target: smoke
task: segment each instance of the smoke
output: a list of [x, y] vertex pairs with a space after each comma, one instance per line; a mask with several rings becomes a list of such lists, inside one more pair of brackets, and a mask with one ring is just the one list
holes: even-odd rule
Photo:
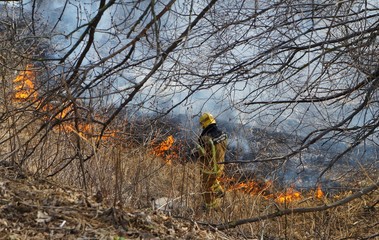
[[[197, 123], [200, 112], [210, 112], [215, 116], [219, 123], [229, 134], [230, 149], [233, 154], [229, 155], [229, 160], [251, 160], [264, 151], [268, 152], [267, 157], [284, 154], [292, 147], [290, 135], [303, 135], [321, 127], [334, 122], [334, 117], [345, 113], [325, 109], [326, 114], [322, 114], [321, 108], [315, 109], [313, 105], [303, 105], [299, 108], [285, 110], [280, 107], [276, 108], [262, 107], [261, 114], [251, 115], [253, 111], [242, 113], [234, 109], [246, 110], [241, 103], [243, 99], [250, 95], [253, 99], [270, 101], [272, 96], [269, 91], [256, 91], [255, 85], [269, 85], [270, 79], [262, 80], [264, 82], [245, 86], [249, 78], [236, 84], [232, 88], [226, 87], [227, 83], [207, 88], [203, 88], [193, 94], [194, 87], [185, 85], [196, 80], [194, 76], [199, 78], [216, 73], [221, 73], [225, 71], [220, 64], [215, 64], [209, 60], [209, 56], [214, 54], [209, 46], [196, 48], [197, 42], [204, 39], [183, 39], [184, 45], [189, 47], [187, 51], [171, 54], [167, 65], [164, 66], [163, 71], [146, 83], [130, 106], [130, 110], [138, 111], [142, 114], [166, 113], [171, 110], [172, 106], [180, 105], [171, 111], [171, 117], [184, 116], [180, 122], [193, 133], [200, 133]], [[38, 0], [12, 4], [16, 7], [22, 4], [23, 8], [35, 17], [35, 23], [41, 23], [42, 28], [37, 28], [42, 36], [49, 36], [49, 40], [55, 51], [50, 53], [53, 58], [59, 58], [66, 55], [68, 51], [73, 50], [66, 62], [73, 65], [76, 61], [86, 43], [85, 39], [79, 42], [87, 24], [97, 12], [99, 1], [83, 0], [72, 0], [68, 1], [54, 0]], [[127, 51], [121, 53], [116, 57], [105, 61], [106, 57], [115, 53], [130, 42], [143, 27], [145, 23], [134, 25], [150, 1], [138, 1], [139, 7], [133, 7], [136, 1], [132, 1], [121, 4], [116, 4], [106, 11], [98, 25], [93, 46], [82, 63], [83, 69], [88, 66], [87, 79], [94, 79], [102, 74], [105, 70], [113, 67], [121, 62], [127, 56]], [[139, 41], [133, 54], [130, 66], [123, 71], [107, 76], [107, 85], [101, 85], [99, 97], [112, 92], [118, 92], [109, 97], [109, 103], [119, 103], [128, 97], [131, 88], [141, 82], [154, 65], [160, 50], [165, 48], [176, 39], [189, 20], [189, 17], [180, 19], [179, 14], [187, 10], [175, 8], [178, 13], [175, 23], [168, 17], [160, 22], [161, 26], [165, 26], [161, 32], [159, 46], [154, 36], [146, 35]], [[294, 159], [287, 167], [282, 168], [289, 180], [303, 168], [306, 174], [314, 174], [315, 169], [310, 170], [309, 164], [313, 162], [302, 159]], [[226, 56], [230, 64], [239, 64], [261, 46], [257, 44], [247, 51], [245, 47], [236, 48], [234, 54], [241, 58]], [[286, 96], [289, 100], [294, 91], [283, 89], [278, 89], [275, 96]], [[286, 135], [287, 141], [279, 144], [273, 133], [292, 133]], [[178, 71], [175, 81], [167, 83], [163, 79], [170, 74], [170, 70]], [[193, 73], [192, 77], [180, 75], [183, 67], [185, 73]], [[280, 128], [271, 123], [280, 121]], [[250, 69], [252, 75], [260, 69]], [[263, 129], [263, 132], [254, 131], [250, 129]], [[197, 28], [199, 36], [204, 32]], [[259, 170], [258, 164], [251, 167]], [[298, 84], [303, 84], [300, 80], [292, 85]], [[161, 5], [157, 7], [156, 12], [160, 11]], [[353, 119], [352, 124], [357, 123], [357, 119]], [[331, 158], [325, 158], [323, 162], [327, 162]], [[310, 154], [306, 159], [313, 159]], [[191, 55], [191, 51], [199, 51]], [[271, 166], [262, 166], [266, 169]], [[310, 181], [316, 181], [312, 177]], [[270, 171], [262, 174], [267, 175]]]

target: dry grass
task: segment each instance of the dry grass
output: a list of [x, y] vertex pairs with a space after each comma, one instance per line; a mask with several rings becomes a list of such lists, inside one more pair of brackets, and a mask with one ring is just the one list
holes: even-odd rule
[[[220, 209], [208, 212], [201, 211], [200, 171], [196, 163], [184, 160], [185, 156], [178, 156], [182, 160], [172, 160], [170, 165], [166, 160], [152, 154], [153, 146], [148, 142], [143, 145], [119, 141], [105, 141], [95, 152], [92, 158], [85, 163], [85, 177], [88, 197], [100, 192], [103, 197], [103, 202], [115, 207], [130, 208], [151, 208], [151, 198], [167, 197], [176, 200], [177, 206], [171, 213], [203, 226], [207, 224], [221, 224], [241, 219], [248, 219], [276, 212], [282, 209], [303, 208], [326, 205], [351, 194], [346, 192], [320, 199], [315, 198], [311, 192], [304, 192], [301, 200], [285, 204], [278, 204], [274, 198], [268, 198], [259, 194], [249, 195], [237, 190], [229, 191], [224, 198]], [[238, 226], [224, 231], [232, 238], [247, 239], [372, 239], [378, 237], [379, 219], [379, 205], [373, 206], [379, 198], [377, 191], [338, 207], [320, 212], [288, 215]], [[37, 176], [44, 176], [48, 175], [65, 163], [64, 159], [69, 159], [74, 156], [77, 137], [74, 132], [67, 135], [54, 133], [44, 140], [43, 144], [38, 145], [24, 166]], [[75, 159], [67, 168], [55, 175], [54, 179], [68, 185], [84, 188], [83, 178], [79, 160]], [[96, 149], [90, 139], [80, 138], [81, 146], [81, 152], [85, 155]], [[372, 184], [367, 176], [365, 184], [362, 180], [362, 187]]]
[[[13, 162], [21, 164], [34, 175], [43, 177], [53, 174], [68, 163], [68, 166], [52, 177], [61, 183], [86, 189], [89, 197], [101, 192], [104, 202], [112, 206], [127, 208], [151, 208], [151, 198], [167, 197], [175, 199], [179, 205], [173, 213], [199, 224], [203, 223], [220, 224], [242, 219], [247, 219], [276, 212], [282, 209], [303, 208], [326, 205], [349, 195], [348, 191], [336, 196], [317, 199], [308, 193], [304, 193], [301, 200], [285, 204], [277, 204], [273, 198], [267, 198], [261, 195], [250, 195], [237, 191], [229, 191], [223, 200], [221, 208], [217, 211], [203, 212], [198, 209], [201, 203], [200, 180], [200, 172], [196, 163], [187, 162], [167, 164], [165, 160], [151, 154], [152, 147], [147, 142], [119, 139], [113, 142], [105, 141], [100, 148], [95, 148], [93, 140], [74, 132], [60, 132], [47, 128], [39, 131], [41, 125], [45, 124], [42, 115], [49, 115], [45, 112], [37, 111], [31, 102], [14, 103], [8, 99], [13, 90], [4, 83], [3, 90], [6, 94], [2, 97], [1, 110], [1, 125], [2, 131], [0, 135], [1, 149], [1, 156], [5, 159], [11, 158]], [[292, 214], [267, 220], [241, 225], [225, 231], [236, 238], [283, 239], [370, 239], [379, 238], [379, 204], [375, 205], [379, 198], [379, 193], [376, 191], [341, 206], [320, 212], [300, 214]], [[152, 135], [158, 135], [157, 129], [167, 129], [154, 127], [147, 123], [144, 130], [136, 128], [124, 129], [125, 136], [132, 131], [136, 131], [138, 135], [145, 134], [144, 139], [154, 139]], [[369, 177], [363, 176], [366, 181], [362, 183], [361, 187], [372, 184]], [[91, 155], [92, 152], [96, 153], [83, 165], [84, 156]]]
[[[168, 164], [165, 160], [152, 156], [150, 147], [138, 147], [127, 149], [116, 146], [111, 147], [107, 146], [99, 150], [96, 158], [87, 163], [88, 183], [92, 194], [101, 191], [107, 203], [128, 208], [151, 208], [151, 198], [167, 197], [176, 200], [179, 207], [172, 212], [173, 215], [180, 216], [194, 222], [203, 223], [220, 224], [240, 219], [247, 219], [276, 212], [280, 209], [293, 208], [302, 208], [326, 205], [349, 195], [349, 192], [320, 199], [315, 198], [313, 192], [304, 192], [301, 200], [285, 204], [279, 204], [272, 198], [268, 198], [261, 195], [249, 195], [237, 190], [227, 192], [220, 209], [208, 212], [200, 211], [201, 198], [200, 191], [200, 172], [196, 163], [176, 163]], [[377, 191], [369, 195], [355, 200], [339, 207], [320, 212], [282, 216], [277, 218], [242, 225], [230, 230], [226, 230], [231, 236], [249, 239], [253, 238], [268, 239], [367, 239], [378, 234], [379, 219], [378, 206], [370, 207], [378, 200], [379, 196]], [[67, 172], [61, 175], [67, 176]]]
[[[379, 219], [378, 210], [367, 208], [379, 198], [377, 193], [353, 201], [345, 205], [335, 208], [326, 211], [284, 216], [269, 220], [263, 220], [259, 222], [243, 225], [236, 228], [237, 232], [244, 236], [255, 236], [278, 239], [358, 239], [373, 236], [379, 232], [375, 229], [379, 224]], [[221, 213], [217, 213], [218, 217], [213, 216], [209, 221], [213, 221], [222, 217], [227, 221], [231, 221], [239, 219], [246, 219], [267, 214], [278, 211], [277, 206], [281, 209], [288, 208], [299, 208], [310, 207], [327, 204], [338, 199], [331, 199], [325, 198], [322, 200], [311, 198], [301, 201], [291, 203], [286, 206], [282, 205], [275, 206], [273, 202], [268, 201], [258, 196], [254, 197], [238, 196], [239, 201], [235, 201], [226, 200], [226, 207]], [[342, 198], [348, 195], [348, 193], [344, 193], [335, 198]]]

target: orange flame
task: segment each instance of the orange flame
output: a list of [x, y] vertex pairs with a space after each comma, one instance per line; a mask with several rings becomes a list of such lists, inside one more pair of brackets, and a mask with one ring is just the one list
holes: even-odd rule
[[264, 192], [267, 190], [272, 186], [272, 182], [270, 181], [265, 181], [267, 182], [261, 181], [257, 181], [251, 180], [239, 182], [236, 179], [232, 178], [223, 177], [219, 179], [220, 181], [224, 186], [227, 191], [237, 191], [252, 195], [258, 195], [262, 194], [263, 195], [268, 195]]
[[[15, 90], [14, 97], [17, 101], [27, 101], [34, 102], [38, 98], [38, 94], [35, 88], [34, 83], [36, 76], [35, 72], [32, 70], [33, 64], [28, 64], [25, 70], [21, 72], [13, 81], [15, 85], [14, 90]], [[72, 123], [66, 123], [61, 124], [58, 128], [52, 130], [75, 132], [81, 137], [87, 139], [88, 137], [92, 137], [99, 138], [99, 134], [95, 134], [94, 126], [91, 124], [80, 124], [78, 132], [74, 128]], [[42, 107], [40, 106], [41, 102], [36, 102], [34, 106], [35, 106], [36, 110], [46, 113], [53, 111], [54, 112], [56, 108], [53, 104], [47, 104]], [[72, 110], [70, 106], [58, 111], [60, 111], [58, 115], [55, 116], [55, 119], [63, 120]], [[116, 132], [112, 132], [110, 133], [105, 133], [100, 139], [107, 139], [114, 136]]]
[[165, 141], [161, 142], [158, 146], [153, 149], [153, 153], [157, 156], [162, 156], [164, 155], [166, 151], [170, 149], [174, 142], [174, 139], [172, 135], [170, 135]]
[[17, 101], [23, 101], [27, 99], [33, 101], [38, 97], [37, 93], [35, 90], [34, 82], [35, 78], [35, 73], [31, 70], [32, 66], [33, 65], [28, 64], [25, 70], [21, 72], [20, 73], [13, 81], [15, 85], [14, 90], [15, 88], [15, 92], [14, 97]]
[[88, 124], [90, 123], [84, 124], [79, 124], [78, 129], [79, 130], [76, 129], [72, 123], [63, 123], [54, 128], [53, 127], [53, 131], [58, 131], [58, 132], [62, 131], [69, 132], [74, 132], [80, 137], [83, 139], [88, 140], [93, 140], [97, 141], [101, 139], [102, 140], [108, 140], [113, 139], [116, 135], [117, 131], [113, 131], [105, 132], [100, 138], [100, 134], [96, 133], [96, 131], [93, 124]]
[[[284, 192], [274, 193], [271, 192], [273, 183], [272, 181], [253, 180], [243, 181], [241, 182], [233, 178], [223, 177], [219, 179], [222, 184], [227, 191], [236, 191], [240, 192], [254, 196], [260, 195], [267, 199], [274, 199], [278, 203], [289, 203], [296, 202], [300, 200], [305, 199], [302, 193], [298, 191], [293, 188], [287, 188]], [[325, 195], [320, 186], [315, 190], [306, 195], [314, 194], [315, 197], [319, 199], [324, 197]]]
[[320, 185], [319, 184], [315, 192], [315, 197], [319, 199], [323, 198], [325, 196], [322, 190]]
[[276, 202], [281, 203], [285, 203], [297, 201], [302, 199], [301, 193], [297, 191], [292, 188], [288, 188], [285, 192], [286, 193], [280, 193], [278, 196], [275, 200]]
[[167, 139], [162, 142], [157, 146], [152, 149], [151, 153], [155, 155], [156, 156], [163, 158], [167, 164], [171, 164], [173, 159], [178, 159], [178, 154], [176, 150], [178, 150], [173, 147], [173, 145], [175, 141], [173, 136], [171, 135], [167, 137]]

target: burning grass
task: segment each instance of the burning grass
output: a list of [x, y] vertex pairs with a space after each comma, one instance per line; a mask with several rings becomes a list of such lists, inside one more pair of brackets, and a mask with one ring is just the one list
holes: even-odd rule
[[[149, 137], [139, 141], [128, 137], [132, 128], [140, 135], [144, 134], [138, 125], [127, 129], [117, 128], [109, 134], [98, 148], [94, 148], [92, 136], [98, 137], [97, 127], [91, 123], [81, 123], [75, 127], [68, 122], [53, 129], [49, 136], [44, 139], [44, 143], [39, 149], [33, 149], [34, 158], [30, 159], [26, 164], [31, 172], [37, 175], [45, 176], [68, 163], [67, 167], [54, 176], [55, 180], [86, 189], [88, 196], [100, 194], [104, 203], [119, 208], [136, 208], [141, 209], [152, 208], [152, 199], [166, 197], [176, 202], [170, 213], [207, 228], [211, 224], [216, 226], [243, 219], [259, 218], [255, 221], [239, 225], [232, 229], [225, 229], [231, 239], [251, 238], [274, 239], [367, 239], [378, 234], [379, 218], [377, 202], [379, 198], [378, 191], [366, 195], [340, 206], [326, 210], [299, 214], [292, 213], [268, 219], [264, 216], [290, 209], [307, 208], [318, 206], [326, 206], [351, 194], [345, 191], [330, 197], [322, 190], [322, 186], [309, 191], [300, 191], [294, 188], [276, 189], [274, 182], [254, 179], [242, 181], [238, 175], [228, 175], [220, 179], [227, 191], [220, 209], [205, 212], [201, 210], [200, 170], [196, 162], [190, 161], [185, 153], [186, 143], [177, 140], [172, 133], [163, 135], [158, 132], [148, 132]], [[27, 70], [15, 80], [17, 93], [16, 99], [30, 98], [34, 101], [36, 97], [33, 85], [28, 82], [33, 76]], [[61, 113], [56, 115], [55, 120], [62, 120], [70, 114], [71, 108], [64, 108]], [[84, 163], [78, 160], [78, 152], [82, 155], [93, 153], [92, 158]], [[47, 105], [48, 112], [55, 107]], [[83, 183], [83, 172], [86, 180]], [[72, 135], [77, 137], [74, 142]]]
[[101, 126], [95, 122], [99, 123], [103, 120], [103, 116], [96, 116], [94, 121], [87, 121], [82, 117], [76, 116], [76, 122], [73, 121], [72, 115], [77, 114], [70, 103], [66, 107], [64, 102], [55, 103], [51, 102], [44, 103], [39, 99], [39, 95], [35, 85], [36, 77], [36, 73], [33, 69], [32, 63], [25, 66], [25, 70], [20, 72], [13, 81], [14, 88], [13, 91], [13, 99], [19, 103], [27, 103], [34, 107], [34, 111], [38, 114], [42, 116], [44, 121], [54, 121], [61, 123], [54, 125], [53, 131], [58, 132], [69, 132], [77, 134], [80, 137], [89, 141], [95, 142], [99, 140], [104, 140], [115, 137], [117, 133], [116, 131], [106, 131], [101, 133]]
[[[251, 181], [237, 182], [237, 177], [223, 179], [224, 185], [228, 190], [224, 198], [220, 209], [204, 213], [200, 208], [201, 204], [200, 187], [200, 170], [197, 164], [192, 162], [182, 163], [172, 162], [168, 164], [162, 156], [157, 157], [151, 154], [154, 148], [144, 149], [140, 148], [128, 153], [124, 151], [111, 153], [120, 156], [119, 160], [110, 158], [106, 161], [101, 162], [97, 168], [106, 174], [105, 167], [109, 164], [111, 172], [116, 172], [115, 166], [119, 167], [123, 179], [118, 183], [114, 174], [103, 180], [100, 185], [102, 189], [108, 189], [107, 195], [110, 200], [117, 195], [117, 189], [122, 189], [119, 198], [124, 200], [123, 206], [137, 208], [151, 208], [151, 198], [167, 197], [177, 202], [175, 209], [170, 210], [171, 214], [187, 219], [192, 222], [209, 223], [217, 225], [242, 219], [249, 219], [259, 216], [263, 216], [287, 209], [306, 208], [318, 206], [326, 206], [347, 196], [352, 193], [342, 191], [339, 195], [329, 196], [319, 187], [313, 190], [305, 191], [298, 191], [292, 188], [276, 192], [272, 182], [263, 183]], [[231, 239], [251, 238], [276, 239], [356, 239], [373, 236], [378, 233], [373, 229], [378, 226], [379, 220], [377, 206], [372, 206], [379, 197], [378, 193], [374, 192], [341, 206], [323, 211], [300, 214], [290, 214], [275, 218], [244, 224], [232, 229], [225, 230]], [[96, 167], [90, 167], [95, 171]]]
[[172, 161], [178, 161], [179, 159], [179, 153], [180, 145], [176, 144], [174, 146], [174, 137], [171, 135], [169, 135], [166, 140], [159, 142], [161, 143], [155, 144], [154, 140], [152, 141], [152, 145], [157, 145], [151, 150], [151, 154], [164, 160], [166, 164], [172, 164]]
[[[121, 145], [115, 141], [105, 141], [97, 151], [95, 157], [86, 163], [86, 169], [88, 189], [88, 195], [92, 196], [100, 192], [104, 203], [117, 208], [129, 209], [152, 209], [152, 198], [166, 197], [175, 201], [174, 208], [169, 210], [171, 214], [186, 219], [190, 222], [195, 222], [201, 226], [206, 227], [210, 224], [218, 225], [243, 219], [250, 219], [260, 216], [264, 216], [288, 209], [307, 208], [318, 206], [326, 206], [351, 194], [347, 192], [342, 192], [338, 195], [330, 196], [322, 190], [322, 186], [308, 191], [300, 191], [293, 188], [283, 189], [276, 189], [274, 183], [270, 181], [261, 181], [254, 179], [241, 179], [236, 175], [224, 176], [221, 181], [227, 190], [220, 209], [207, 212], [201, 211], [200, 169], [196, 162], [182, 160], [187, 157], [174, 149], [176, 142], [175, 138], [170, 135], [152, 139], [164, 139], [146, 145], [126, 144]], [[378, 206], [372, 206], [379, 197], [378, 191], [341, 206], [324, 211], [300, 214], [290, 214], [278, 217], [240, 225], [232, 229], [225, 230], [230, 239], [252, 238], [275, 239], [341, 239], [346, 238], [357, 239], [376, 235], [375, 229], [379, 221]], [[80, 180], [79, 162], [76, 162], [54, 177], [58, 181], [81, 187]]]
[[34, 101], [38, 96], [38, 95], [35, 89], [34, 83], [35, 79], [35, 73], [32, 69], [33, 65], [27, 65], [25, 70], [20, 72], [20, 74], [13, 80], [15, 93], [14, 95], [14, 99], [19, 102], [26, 101]]

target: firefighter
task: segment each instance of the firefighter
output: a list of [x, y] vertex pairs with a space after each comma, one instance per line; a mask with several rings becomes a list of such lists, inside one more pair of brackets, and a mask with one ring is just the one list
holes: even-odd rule
[[219, 163], [224, 161], [227, 143], [227, 134], [219, 130], [214, 117], [209, 113], [203, 113], [200, 117], [199, 121], [202, 128], [203, 129], [198, 141], [198, 151], [199, 161], [201, 165], [202, 187], [202, 192], [205, 205], [204, 204], [205, 209], [211, 209], [216, 207], [220, 204], [220, 200], [224, 195], [224, 190], [218, 179], [223, 173], [224, 165]]

